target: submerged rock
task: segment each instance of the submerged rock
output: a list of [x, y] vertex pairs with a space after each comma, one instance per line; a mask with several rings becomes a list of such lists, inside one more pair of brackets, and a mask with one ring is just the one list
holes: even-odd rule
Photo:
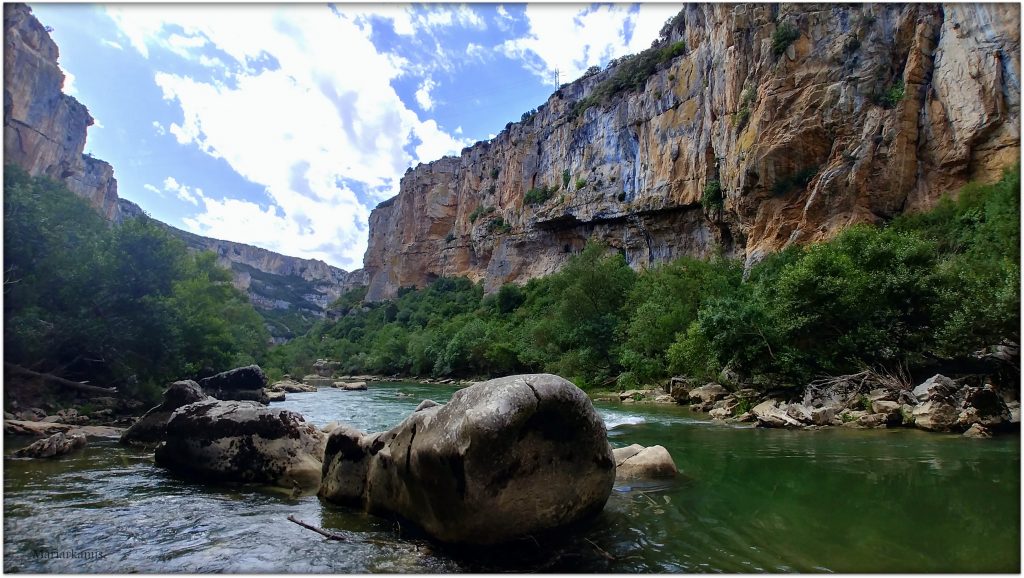
[[366, 382], [362, 381], [356, 382], [338, 382], [334, 384], [334, 386], [348, 391], [358, 391], [367, 390], [367, 386]]
[[305, 392], [317, 392], [317, 386], [298, 382], [291, 379], [283, 379], [267, 387], [270, 392], [294, 393]]
[[191, 380], [173, 382], [164, 393], [162, 403], [152, 408], [122, 434], [120, 441], [125, 444], [138, 444], [157, 443], [163, 441], [167, 424], [175, 410], [183, 406], [210, 398], [203, 391], [197, 383]]
[[563, 378], [547, 374], [511, 376], [480, 383], [456, 392], [447, 405], [422, 406], [389, 432], [366, 434], [342, 424], [328, 438], [320, 496], [333, 501], [358, 505], [370, 512], [396, 514], [419, 525], [432, 536], [444, 542], [486, 544], [498, 543], [576, 522], [601, 511], [610, 494], [615, 475], [615, 464], [604, 424], [584, 392]]
[[299, 414], [282, 408], [269, 408], [252, 401], [229, 401], [205, 400], [182, 407], [173, 413], [166, 427], [166, 441], [156, 448], [156, 464], [172, 470], [215, 480], [263, 483], [288, 487], [316, 488], [320, 482], [325, 436]]
[[14, 452], [14, 457], [39, 458], [46, 458], [57, 457], [85, 447], [87, 442], [84, 434], [75, 434], [62, 432], [58, 432], [44, 439], [34, 442], [28, 446]]
[[992, 433], [987, 428], [977, 423], [975, 423], [966, 430], [963, 435], [964, 437], [984, 439], [985, 438], [992, 438]]
[[253, 400], [265, 405], [270, 402], [265, 389], [268, 381], [262, 369], [257, 365], [250, 365], [223, 372], [200, 380], [199, 384], [208, 395], [220, 400]]
[[[636, 445], [626, 448], [631, 452], [624, 452], [616, 455], [616, 479], [662, 478], [673, 478], [679, 473], [669, 452], [662, 446], [658, 445], [647, 447], [640, 446], [640, 450], [632, 454]], [[628, 456], [620, 461], [618, 456]]]

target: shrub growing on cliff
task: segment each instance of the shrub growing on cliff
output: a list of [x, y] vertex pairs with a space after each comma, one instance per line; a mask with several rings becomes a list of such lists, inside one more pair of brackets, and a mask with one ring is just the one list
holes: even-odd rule
[[776, 57], [781, 56], [786, 50], [799, 36], [799, 30], [788, 22], [784, 22], [779, 24], [773, 32], [771, 45], [773, 53]]
[[701, 199], [701, 203], [704, 209], [709, 213], [722, 210], [724, 203], [724, 199], [720, 182], [717, 180], [709, 180], [705, 186]]
[[530, 189], [524, 196], [524, 203], [528, 205], [535, 205], [542, 204], [551, 198], [556, 189], [552, 187], [541, 186]]

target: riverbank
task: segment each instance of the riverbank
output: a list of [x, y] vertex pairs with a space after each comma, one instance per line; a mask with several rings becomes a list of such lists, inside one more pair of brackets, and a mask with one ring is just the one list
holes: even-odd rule
[[[59, 460], [9, 460], [5, 473], [5, 570], [27, 572], [355, 572], [590, 572], [611, 573], [726, 572], [1016, 572], [1019, 568], [1020, 442], [1012, 435], [982, 443], [909, 429], [791, 431], [714, 421], [679, 404], [594, 401], [614, 447], [664, 445], [683, 474], [673, 481], [617, 482], [605, 509], [593, 525], [566, 540], [513, 545], [498, 559], [434, 547], [390, 521], [304, 495], [258, 486], [196, 484], [153, 465], [151, 451], [100, 441]], [[339, 420], [367, 432], [391, 428], [427, 397], [444, 404], [457, 387], [406, 382], [376, 382], [363, 392], [329, 388], [291, 395], [277, 406], [300, 413], [317, 428]], [[290, 515], [345, 536], [348, 542], [326, 541], [286, 520]], [[36, 556], [41, 551], [100, 551], [102, 558], [89, 560]], [[604, 558], [593, 545], [615, 558]]]
[[723, 423], [749, 423], [761, 428], [812, 429], [839, 427], [856, 429], [913, 428], [931, 432], [956, 433], [975, 438], [989, 438], [999, 434], [1019, 432], [1021, 419], [1019, 389], [1001, 388], [986, 380], [975, 377], [954, 380], [938, 374], [913, 387], [900, 380], [866, 371], [859, 374], [817, 381], [811, 384], [800, 394], [781, 392], [762, 393], [750, 388], [730, 389], [713, 382], [700, 385], [696, 381], [680, 377], [670, 378], [662, 390], [642, 389], [619, 392], [592, 392], [592, 399], [624, 403], [677, 403]]

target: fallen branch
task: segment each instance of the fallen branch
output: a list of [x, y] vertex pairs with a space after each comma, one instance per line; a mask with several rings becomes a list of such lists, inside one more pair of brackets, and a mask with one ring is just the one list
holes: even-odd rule
[[606, 559], [610, 561], [616, 561], [617, 558], [601, 548], [596, 544], [592, 541], [590, 539], [584, 538], [588, 543], [590, 543], [593, 548]]
[[304, 522], [298, 519], [293, 515], [289, 515], [287, 519], [292, 522], [302, 527], [315, 532], [331, 540], [340, 541], [348, 541], [346, 537], [336, 533], [331, 532]]
[[5, 369], [13, 373], [44, 379], [72, 389], [89, 393], [93, 393], [106, 395], [117, 394], [117, 388], [104, 388], [70, 380], [48, 373], [40, 373], [8, 362], [4, 362]]

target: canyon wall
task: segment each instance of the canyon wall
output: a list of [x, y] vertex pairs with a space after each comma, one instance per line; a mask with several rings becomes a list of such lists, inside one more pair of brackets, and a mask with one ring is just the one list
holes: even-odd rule
[[64, 77], [57, 64], [59, 51], [48, 32], [25, 4], [4, 4], [4, 162], [17, 164], [33, 176], [45, 176], [65, 182], [69, 189], [86, 199], [109, 220], [117, 220], [119, 216], [117, 185], [112, 168], [108, 163], [82, 154], [85, 146], [87, 128], [95, 123], [86, 107], [72, 97], [62, 93]]
[[[681, 55], [662, 61], [646, 79], [622, 89], [622, 77], [637, 61], [620, 63], [559, 88], [536, 113], [506, 127], [496, 138], [406, 172], [398, 196], [382, 203], [371, 213], [369, 246], [363, 263], [369, 277], [368, 300], [388, 299], [404, 286], [420, 286], [439, 276], [463, 276], [483, 281], [487, 290], [553, 272], [591, 239], [623, 252], [632, 267], [642, 268], [683, 255], [704, 256], [719, 252], [753, 262], [788, 245], [824, 239], [855, 223], [881, 223], [903, 212], [926, 209], [970, 180], [993, 181], [1020, 156], [1020, 6], [1015, 4], [880, 4], [858, 5], [696, 4], [686, 6], [667, 28], [658, 50], [683, 47]], [[717, 187], [722, 201], [701, 204], [705, 190]]]

